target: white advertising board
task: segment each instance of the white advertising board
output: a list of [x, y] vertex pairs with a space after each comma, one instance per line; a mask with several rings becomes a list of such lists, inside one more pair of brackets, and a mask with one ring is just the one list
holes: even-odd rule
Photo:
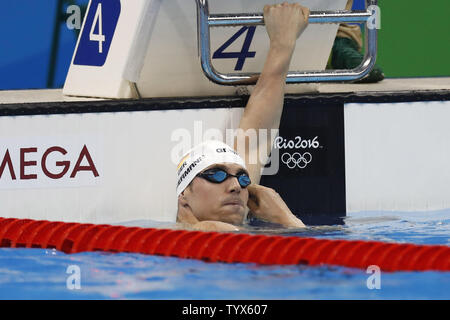
[[424, 211], [450, 208], [450, 169], [449, 165], [450, 153], [450, 128], [448, 121], [450, 114], [450, 101], [434, 102], [391, 103], [371, 104], [345, 104], [345, 141], [347, 212], [368, 211]]
[[180, 146], [180, 132], [185, 132], [183, 146], [189, 148], [211, 134], [225, 132], [225, 128], [235, 127], [239, 120], [242, 109], [204, 109], [137, 112], [101, 113], [0, 117], [0, 217], [11, 217], [97, 223], [117, 223], [136, 220], [175, 221], [177, 204], [176, 191], [176, 166], [183, 150]]

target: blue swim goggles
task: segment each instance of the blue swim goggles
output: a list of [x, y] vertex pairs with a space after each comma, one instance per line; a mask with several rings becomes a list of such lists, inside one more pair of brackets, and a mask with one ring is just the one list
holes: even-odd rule
[[223, 182], [230, 177], [236, 177], [239, 183], [242, 188], [245, 188], [251, 184], [251, 182], [250, 178], [246, 172], [241, 172], [236, 175], [229, 174], [229, 173], [222, 169], [218, 168], [214, 168], [205, 171], [196, 175], [210, 182], [215, 183], [221, 183]]

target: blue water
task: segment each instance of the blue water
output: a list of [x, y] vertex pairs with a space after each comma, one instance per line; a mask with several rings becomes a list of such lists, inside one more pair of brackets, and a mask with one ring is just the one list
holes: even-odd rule
[[[380, 289], [369, 289], [366, 282], [370, 276], [365, 270], [333, 266], [261, 266], [253, 264], [235, 264], [209, 263], [195, 260], [122, 253], [118, 254], [93, 252], [68, 255], [55, 250], [35, 249], [0, 249], [0, 299], [226, 299], [413, 299], [450, 299], [450, 272], [381, 272], [380, 277]], [[431, 212], [407, 213], [383, 213], [371, 212], [355, 214], [347, 218], [344, 226], [311, 227], [306, 230], [292, 233], [285, 230], [254, 230], [253, 233], [274, 233], [332, 239], [354, 239], [377, 240], [401, 243], [432, 244], [449, 245], [450, 223], [450, 210]], [[73, 273], [68, 273], [70, 265], [78, 268], [79, 277], [76, 281]]]

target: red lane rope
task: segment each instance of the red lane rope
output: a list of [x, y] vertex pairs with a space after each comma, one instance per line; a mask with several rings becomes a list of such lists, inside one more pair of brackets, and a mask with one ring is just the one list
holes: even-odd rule
[[388, 243], [376, 241], [334, 240], [280, 236], [239, 234], [161, 229], [73, 223], [42, 221], [26, 219], [0, 218], [0, 247], [19, 248], [53, 248], [66, 253], [91, 251], [127, 252], [196, 259], [213, 262], [271, 264], [285, 265], [300, 264], [316, 265], [325, 264], [359, 268], [366, 268], [371, 265], [377, 265], [382, 271], [423, 271], [427, 270], [450, 271], [450, 247], [442, 245], [423, 245]]

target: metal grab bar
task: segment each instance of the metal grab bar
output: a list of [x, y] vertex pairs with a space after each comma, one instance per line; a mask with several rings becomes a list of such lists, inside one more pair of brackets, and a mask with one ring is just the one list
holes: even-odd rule
[[[309, 23], [366, 23], [365, 32], [366, 52], [362, 64], [354, 69], [315, 71], [301, 71], [289, 72], [286, 79], [287, 83], [323, 82], [340, 81], [351, 81], [360, 79], [367, 75], [372, 69], [375, 64], [377, 52], [377, 29], [372, 26], [370, 28], [368, 23], [374, 20], [374, 15], [379, 13], [371, 9], [377, 6], [378, 0], [366, 0], [367, 11], [312, 11], [309, 19]], [[263, 14], [259, 13], [249, 14], [218, 14], [210, 15], [208, 4], [208, 0], [196, 0], [197, 4], [198, 33], [199, 53], [203, 71], [207, 78], [216, 83], [223, 85], [246, 85], [255, 84], [260, 73], [243, 73], [223, 74], [214, 69], [211, 60], [210, 35], [210, 27], [243, 26], [264, 25], [264, 19]]]

